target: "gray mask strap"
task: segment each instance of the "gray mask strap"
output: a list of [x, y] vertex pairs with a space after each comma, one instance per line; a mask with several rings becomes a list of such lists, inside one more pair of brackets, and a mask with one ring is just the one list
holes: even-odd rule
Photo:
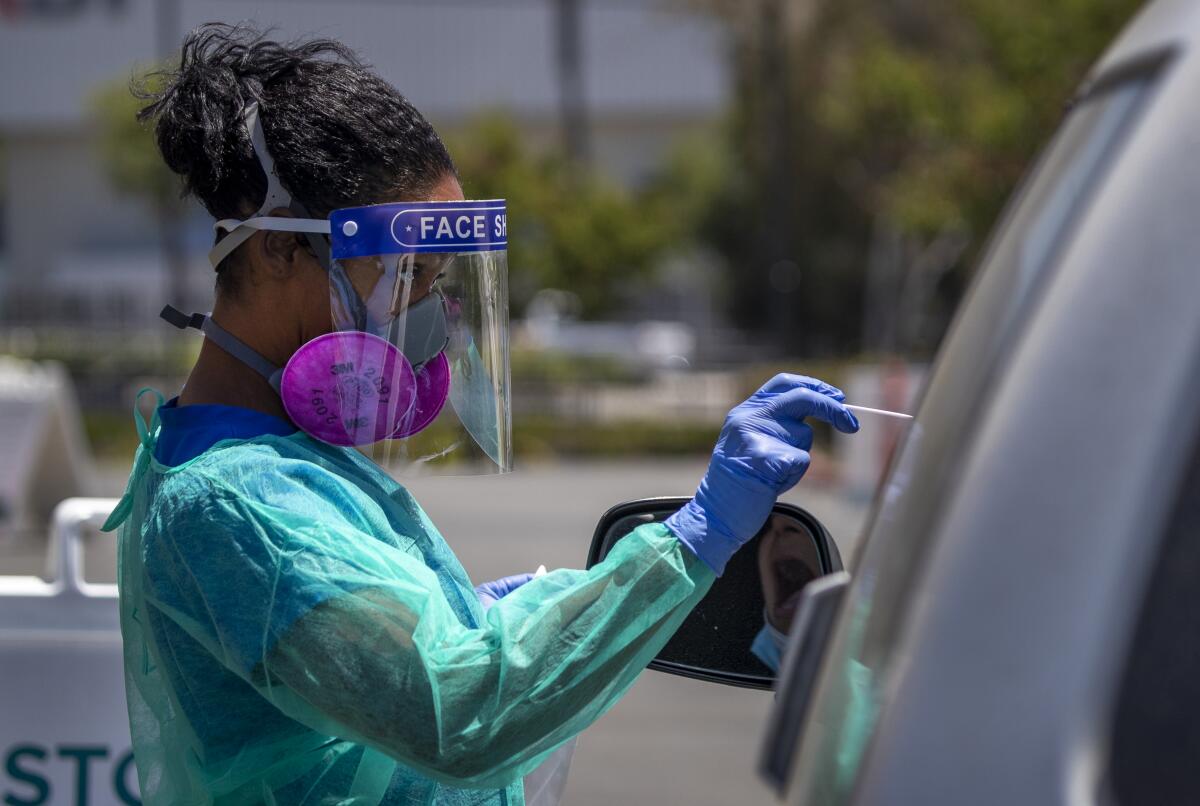
[[276, 173], [274, 161], [266, 145], [265, 134], [259, 118], [259, 106], [257, 102], [252, 102], [244, 109], [244, 123], [251, 140], [255, 154], [266, 176], [268, 185], [263, 203], [254, 217], [267, 215], [275, 207], [290, 207], [293, 198], [283, 187]]
[[[318, 261], [328, 273], [331, 267], [331, 247], [328, 239], [324, 234], [306, 230], [303, 234]], [[319, 220], [312, 219], [303, 204], [294, 198], [289, 204], [289, 208], [300, 220]], [[326, 227], [322, 233], [329, 233], [327, 220]]]
[[[277, 176], [274, 160], [266, 144], [265, 136], [259, 117], [259, 104], [251, 101], [245, 108], [243, 114], [244, 126], [251, 140], [253, 151], [267, 179], [267, 188], [264, 200], [258, 211], [245, 220], [226, 219], [216, 222], [215, 229], [229, 233], [209, 251], [210, 264], [215, 268], [233, 251], [260, 229], [304, 233], [322, 265], [329, 268], [329, 245], [317, 233], [329, 233], [328, 220], [311, 219], [298, 202], [294, 201]], [[269, 212], [280, 207], [286, 208], [297, 214], [298, 218], [270, 217]]]
[[278, 394], [280, 382], [283, 370], [275, 365], [214, 322], [211, 317], [200, 313], [194, 313], [189, 317], [168, 304], [160, 314], [161, 318], [179, 329], [193, 328], [200, 331], [219, 347], [263, 376]]

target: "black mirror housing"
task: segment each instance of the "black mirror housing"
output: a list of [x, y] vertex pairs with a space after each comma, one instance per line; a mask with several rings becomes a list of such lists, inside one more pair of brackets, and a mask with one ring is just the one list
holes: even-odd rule
[[[734, 555], [723, 574], [655, 659], [651, 661], [648, 668], [702, 680], [755, 689], [773, 689], [777, 670], [756, 648], [768, 644], [760, 633], [770, 630], [779, 642], [786, 638], [802, 589], [810, 580], [844, 570], [839, 550], [823, 524], [803, 508], [777, 502], [763, 530]], [[606, 512], [597, 525], [586, 562], [589, 568], [604, 560], [614, 544], [641, 524], [663, 521], [689, 501], [685, 496], [645, 499], [619, 504]]]

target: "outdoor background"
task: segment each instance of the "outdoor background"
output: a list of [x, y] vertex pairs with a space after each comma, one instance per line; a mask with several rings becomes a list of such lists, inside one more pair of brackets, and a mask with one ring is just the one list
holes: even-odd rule
[[[206, 258], [213, 223], [160, 167], [150, 134], [135, 123], [130, 79], [172, 58], [185, 32], [202, 21], [253, 21], [289, 38], [310, 34], [338, 38], [356, 50], [430, 118], [450, 143], [468, 198], [508, 198], [516, 473], [502, 479], [421, 479], [411, 485], [476, 578], [583, 563], [595, 521], [611, 504], [638, 497], [692, 492], [726, 410], [780, 369], [817, 375], [847, 389], [853, 403], [910, 411], [995, 220], [1090, 65], [1141, 3], [1127, 0], [146, 0], [0, 0], [0, 456], [0, 574], [44, 574], [46, 522], [54, 502], [72, 494], [120, 495], [136, 440], [130, 410], [140, 386], [177, 392], [199, 347], [199, 336], [179, 334], [156, 317], [163, 304], [207, 311], [215, 279]], [[769, 697], [651, 673], [581, 741], [565, 803], [770, 803], [753, 770]], [[878, 480], [902, 428], [865, 417], [862, 435], [840, 442], [821, 432], [812, 473], [788, 499], [808, 507], [829, 526], [848, 561]], [[88, 571], [95, 579], [112, 579], [106, 558]]]

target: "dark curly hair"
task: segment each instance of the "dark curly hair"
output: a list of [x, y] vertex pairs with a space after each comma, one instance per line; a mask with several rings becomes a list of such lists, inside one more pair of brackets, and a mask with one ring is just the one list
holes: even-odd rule
[[[153, 74], [134, 88], [137, 95], [149, 103], [139, 112], [139, 120], [155, 120], [157, 144], [168, 167], [183, 178], [185, 193], [194, 195], [216, 219], [247, 217], [257, 210], [265, 197], [267, 181], [242, 122], [244, 106], [255, 100], [260, 104], [260, 121], [282, 185], [315, 217], [324, 217], [334, 209], [406, 198], [419, 198], [455, 169], [445, 145], [428, 121], [393, 87], [370, 71], [348, 47], [324, 38], [285, 43], [268, 40], [268, 34], [243, 24], [207, 23], [192, 30], [183, 41], [178, 68]], [[218, 289], [234, 290], [227, 259], [218, 271]]]

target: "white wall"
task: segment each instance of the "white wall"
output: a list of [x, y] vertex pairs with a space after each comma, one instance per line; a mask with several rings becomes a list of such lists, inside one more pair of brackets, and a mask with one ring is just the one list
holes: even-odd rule
[[18, 284], [55, 272], [64, 253], [71, 251], [108, 251], [152, 248], [157, 238], [151, 210], [143, 203], [119, 194], [111, 187], [95, 154], [95, 146], [90, 131], [80, 130], [30, 131], [6, 138], [6, 231], [8, 246], [7, 262], [12, 281]]
[[[31, 14], [0, 15], [0, 129], [38, 128], [83, 122], [88, 94], [97, 81], [127, 76], [135, 63], [146, 64], [157, 56], [156, 14], [173, 1], [180, 10], [176, 44], [191, 27], [210, 20], [247, 21], [275, 27], [279, 36], [321, 35], [337, 38], [355, 49], [427, 114], [443, 119], [458, 118], [483, 108], [505, 107], [523, 116], [554, 116], [558, 101], [555, 56], [555, 20], [552, 0], [327, 0], [161, 0], [54, 0], [80, 9], [51, 16]], [[658, 116], [711, 114], [722, 105], [728, 93], [721, 28], [707, 19], [676, 11], [664, 0], [610, 4], [600, 0], [584, 1], [583, 48], [586, 99], [600, 118], [610, 112]], [[8, 0], [6, 4], [29, 5], [32, 0]]]
[[[177, 2], [180, 13], [177, 42], [188, 28], [207, 20], [252, 20], [277, 27], [280, 38], [314, 34], [338, 38], [354, 48], [441, 127], [456, 127], [484, 112], [502, 107], [514, 116], [533, 143], [555, 143], [558, 137], [553, 4], [548, 0], [398, 0], [391, 2], [280, 0], [53, 0], [62, 10], [50, 15], [34, 11], [45, 0], [9, 0], [0, 16], [0, 138], [5, 141], [3, 180], [5, 251], [0, 289], [42, 283], [71, 267], [72, 276], [91, 261], [99, 273], [123, 259], [160, 277], [153, 211], [142, 202], [120, 196], [108, 184], [98, 159], [88, 107], [97, 85], [130, 76], [136, 66], [149, 64], [157, 52], [155, 15], [170, 2]], [[722, 34], [714, 24], [691, 15], [661, 11], [670, 6], [657, 0], [613, 4], [591, 0], [584, 11], [584, 72], [596, 165], [619, 181], [636, 182], [646, 177], [680, 135], [713, 122], [727, 94]], [[202, 211], [193, 206], [188, 241], [198, 262], [211, 242]], [[156, 306], [157, 281], [138, 282], [122, 270], [111, 281]], [[201, 264], [197, 284], [210, 287], [211, 275]]]

